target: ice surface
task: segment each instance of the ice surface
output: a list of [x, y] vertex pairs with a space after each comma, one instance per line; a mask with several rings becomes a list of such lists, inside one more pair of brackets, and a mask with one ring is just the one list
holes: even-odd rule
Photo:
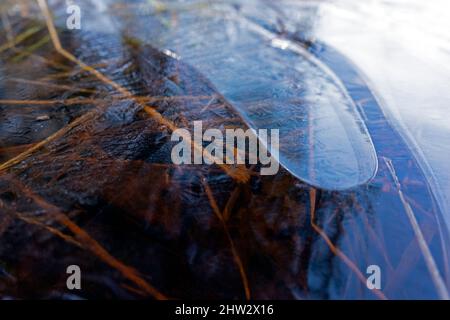
[[176, 54], [179, 58], [193, 66], [208, 78], [222, 95], [236, 108], [250, 126], [255, 129], [280, 129], [280, 151], [279, 162], [289, 171], [300, 179], [320, 188], [329, 189], [346, 189], [365, 183], [373, 177], [377, 168], [377, 158], [369, 135], [353, 102], [340, 82], [334, 74], [319, 62], [302, 47], [288, 40], [282, 39], [259, 25], [237, 14], [233, 7], [228, 5], [221, 5], [198, 9], [195, 14], [191, 12], [179, 13], [177, 24], [160, 33], [155, 34], [148, 40], [159, 45], [160, 49]]

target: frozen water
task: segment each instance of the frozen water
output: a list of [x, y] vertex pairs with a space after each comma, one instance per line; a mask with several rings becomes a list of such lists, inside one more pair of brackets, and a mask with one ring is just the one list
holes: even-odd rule
[[235, 107], [250, 126], [255, 129], [280, 129], [280, 150], [279, 163], [300, 179], [320, 188], [329, 189], [346, 189], [365, 183], [373, 177], [377, 168], [377, 158], [369, 135], [353, 102], [340, 82], [335, 75], [300, 46], [288, 40], [279, 38], [268, 30], [239, 15], [232, 5], [211, 5], [203, 10], [198, 8], [195, 15], [190, 12], [180, 12], [176, 25], [170, 27], [165, 32], [146, 35], [148, 41], [159, 46], [163, 50], [169, 50], [194, 67], [207, 77], [224, 97]]

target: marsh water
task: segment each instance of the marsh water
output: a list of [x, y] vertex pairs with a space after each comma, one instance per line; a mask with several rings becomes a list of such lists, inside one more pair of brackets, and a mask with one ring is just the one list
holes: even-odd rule
[[[106, 297], [125, 298], [246, 298], [319, 299], [448, 298], [449, 209], [449, 136], [445, 62], [448, 58], [444, 16], [431, 5], [399, 1], [372, 1], [368, 5], [353, 1], [107, 1], [80, 1], [82, 30], [66, 30], [65, 2], [48, 1], [63, 47], [84, 63], [93, 67], [118, 85], [112, 86], [73, 60], [69, 61], [54, 50], [42, 13], [34, 2], [2, 4], [2, 43], [15, 45], [1, 47], [0, 90], [0, 157], [3, 163], [0, 178], [0, 297], [87, 298]], [[179, 128], [190, 128], [194, 120], [201, 120], [210, 128], [276, 128], [280, 130], [280, 172], [274, 176], [260, 176], [258, 168], [246, 166], [235, 171], [206, 165], [174, 167], [170, 159], [170, 129], [165, 118]], [[86, 287], [75, 296], [65, 292], [64, 266], [74, 262], [87, 272]], [[365, 283], [367, 267], [377, 264], [382, 272], [382, 290], [369, 290]], [[121, 96], [117, 86], [134, 96]], [[30, 278], [29, 270], [40, 270]]]

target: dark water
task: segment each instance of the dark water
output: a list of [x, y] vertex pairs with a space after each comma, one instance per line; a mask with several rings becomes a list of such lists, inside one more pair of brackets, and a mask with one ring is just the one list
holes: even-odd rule
[[[38, 8], [31, 6], [28, 12], [8, 15], [15, 36], [37, 25], [39, 32], [16, 47], [20, 52], [9, 49], [1, 53], [0, 86], [0, 141], [2, 162], [13, 158], [62, 128], [64, 132], [0, 173], [0, 296], [18, 298], [125, 298], [160, 297], [152, 288], [171, 298], [245, 298], [249, 293], [252, 298], [307, 299], [447, 298], [448, 282], [448, 234], [438, 200], [419, 161], [396, 127], [389, 122], [369, 84], [350, 60], [326, 44], [311, 38], [311, 11], [307, 11], [294, 30], [273, 25], [274, 8], [262, 1], [248, 7], [235, 3], [188, 1], [111, 3], [82, 6], [84, 24], [81, 31], [64, 30], [65, 7], [51, 2], [64, 48], [136, 96], [150, 98], [151, 107], [178, 127], [191, 128], [193, 120], [202, 120], [209, 128], [280, 128], [280, 172], [274, 176], [260, 176], [258, 168], [239, 169], [244, 172], [239, 176], [212, 165], [175, 166], [170, 162], [171, 130], [157, 117], [145, 112], [142, 103], [121, 96], [110, 86], [53, 51], [50, 40], [23, 57], [21, 53], [48, 34]], [[85, 274], [83, 290], [71, 297], [65, 288], [65, 267], [70, 264], [79, 264]], [[377, 293], [366, 288], [366, 268], [375, 264], [382, 269], [382, 289]], [[12, 103], [5, 100], [51, 101], [39, 106], [36, 102]]]

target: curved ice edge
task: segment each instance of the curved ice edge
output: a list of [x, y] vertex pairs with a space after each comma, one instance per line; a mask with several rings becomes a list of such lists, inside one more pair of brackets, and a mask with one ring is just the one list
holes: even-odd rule
[[[344, 69], [345, 73], [352, 72], [367, 85], [365, 87], [376, 103], [377, 106], [384, 119], [399, 136], [403, 140], [405, 145], [410, 149], [413, 159], [422, 172], [423, 177], [427, 183], [430, 192], [437, 207], [439, 212], [443, 213], [450, 212], [450, 208], [446, 202], [436, 176], [422, 151], [412, 136], [406, 128], [403, 123], [397, 121], [391, 111], [387, 106], [388, 102], [377, 91], [369, 78], [356, 66], [351, 61], [332, 46], [317, 41], [311, 48], [311, 53], [322, 60], [331, 60], [334, 62], [339, 59], [339, 69]], [[442, 215], [442, 218], [450, 230], [450, 216]], [[347, 82], [344, 76], [340, 78], [344, 84]], [[338, 70], [335, 74], [341, 74]], [[325, 61], [325, 64], [330, 65]]]
[[[431, 201], [433, 207], [436, 212], [436, 222], [438, 226], [440, 236], [444, 238], [448, 237], [448, 230], [450, 230], [450, 217], [447, 213], [449, 212], [449, 207], [434, 173], [425, 156], [411, 135], [405, 128], [402, 123], [398, 123], [390, 110], [387, 106], [388, 101], [385, 100], [382, 95], [378, 94], [376, 88], [365, 74], [354, 65], [352, 61], [342, 54], [332, 46], [317, 42], [309, 48], [313, 54], [333, 66], [336, 73], [340, 75], [342, 70], [344, 72], [341, 78], [344, 83], [351, 83], [351, 77], [350, 73], [354, 75], [366, 85], [362, 94], [374, 101], [372, 106], [376, 109], [374, 114], [368, 116], [368, 120], [367, 125], [369, 130], [376, 130], [376, 128], [372, 128], [371, 122], [375, 124], [381, 119], [385, 122], [394, 135], [398, 137], [398, 144], [403, 148], [407, 150], [410, 157], [406, 161], [412, 160], [414, 163], [412, 170], [419, 170], [418, 174], [426, 183], [421, 189], [426, 196], [425, 201]], [[390, 161], [392, 165], [398, 168], [406, 167], [404, 158], [394, 159], [386, 158], [383, 150], [384, 142], [378, 148], [381, 159]], [[393, 173], [399, 176], [391, 177], [395, 180], [401, 180], [409, 176], [411, 168], [406, 173], [398, 172]], [[349, 90], [350, 95], [361, 95], [360, 92]], [[375, 145], [377, 145], [376, 134], [374, 137]], [[338, 62], [338, 64], [331, 64], [331, 62]], [[401, 188], [397, 191], [401, 192]]]
[[[349, 94], [344, 84], [341, 80], [328, 65], [323, 62], [317, 57], [299, 44], [289, 39], [283, 38], [246, 18], [246, 17], [236, 14], [234, 18], [245, 25], [254, 32], [271, 41], [281, 41], [285, 50], [289, 50], [303, 57], [315, 65], [331, 78], [345, 97], [350, 103], [355, 113], [354, 115], [360, 120], [360, 124], [367, 133], [367, 138], [369, 139], [370, 151], [366, 156], [370, 157], [370, 169], [367, 169], [368, 174], [364, 177], [360, 178], [357, 182], [351, 183], [342, 183], [336, 184], [324, 183], [322, 184], [300, 175], [289, 168], [282, 159], [277, 159], [280, 165], [287, 171], [300, 180], [310, 185], [319, 189], [333, 191], [341, 191], [355, 188], [368, 183], [374, 178], [378, 170], [378, 157], [368, 129], [365, 125], [362, 117], [353, 99]], [[266, 149], [269, 146], [265, 145]]]

